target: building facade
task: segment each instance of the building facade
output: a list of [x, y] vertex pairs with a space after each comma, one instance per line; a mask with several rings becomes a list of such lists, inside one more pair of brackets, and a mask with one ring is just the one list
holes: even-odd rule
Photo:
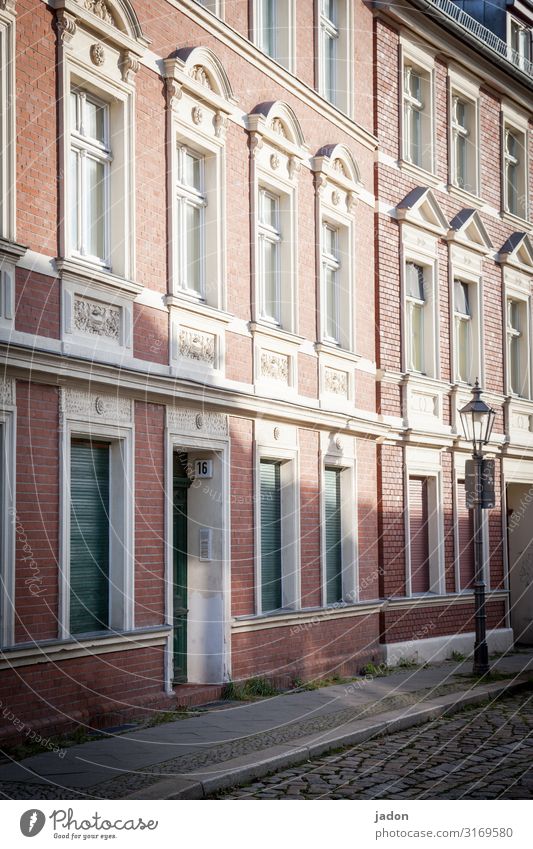
[[66, 729], [76, 723], [108, 724], [112, 717], [214, 698], [227, 681], [263, 676], [284, 687], [316, 676], [355, 674], [368, 662], [439, 658], [471, 648], [473, 627], [471, 530], [464, 504], [464, 463], [469, 448], [460, 437], [457, 412], [477, 376], [499, 416], [490, 450], [496, 456], [498, 499], [485, 524], [490, 648], [502, 649], [527, 636], [531, 621], [526, 554], [532, 436], [530, 304], [533, 251], [530, 241], [528, 141], [532, 74], [526, 38], [507, 17], [529, 32], [526, 12], [502, 10], [506, 35], [486, 43], [468, 29], [479, 9], [432, 0], [421, 37], [418, 7], [334, 0], [296, 2], [154, 0], [4, 0], [0, 2], [1, 118], [0, 345], [3, 363], [0, 387], [2, 595], [0, 672], [1, 734], [6, 740], [29, 728]]

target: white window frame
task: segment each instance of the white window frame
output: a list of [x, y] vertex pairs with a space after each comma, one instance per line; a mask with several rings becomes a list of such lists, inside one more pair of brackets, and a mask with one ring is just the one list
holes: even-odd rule
[[[80, 400], [69, 401], [68, 388], [63, 403], [63, 419], [61, 427], [60, 474], [60, 556], [59, 639], [70, 639], [70, 482], [71, 466], [70, 461], [72, 440], [78, 438], [110, 442], [110, 530], [110, 559], [109, 570], [110, 608], [109, 631], [129, 631], [134, 629], [134, 505], [135, 501], [134, 478], [134, 436], [133, 407], [131, 402], [117, 401], [116, 397], [99, 396], [101, 402], [113, 412], [103, 414], [105, 422], [96, 421], [92, 414], [97, 398], [93, 393], [79, 392]], [[122, 410], [127, 406], [131, 419], [128, 423]], [[77, 405], [81, 412], [76, 412]]]
[[[338, 446], [333, 444], [330, 433], [322, 433], [321, 438], [321, 454], [320, 507], [322, 606], [327, 607], [356, 603], [359, 599], [359, 573], [357, 472], [356, 445], [354, 438], [342, 437], [338, 440]], [[341, 551], [342, 573], [342, 601], [331, 605], [327, 604], [327, 575], [325, 517], [325, 472], [328, 467], [340, 470], [341, 508]]]
[[280, 462], [281, 508], [282, 607], [280, 611], [297, 610], [301, 608], [300, 533], [300, 512], [299, 457], [297, 448], [271, 446], [255, 442], [254, 504], [255, 560], [255, 608], [258, 615], [262, 615], [261, 582], [261, 536], [260, 465], [261, 461]]
[[15, 41], [16, 35], [15, 15], [4, 2], [3, 8], [0, 4], [0, 205], [0, 239], [15, 242], [16, 238], [16, 87]]
[[[532, 28], [508, 12], [507, 17], [507, 42], [511, 61], [515, 62], [518, 57], [519, 67], [527, 71], [529, 67], [528, 63], [532, 62], [533, 54]], [[515, 28], [518, 33], [518, 47], [513, 47], [513, 31]], [[527, 51], [523, 50], [524, 41], [527, 45]]]
[[[529, 130], [527, 114], [516, 109], [513, 104], [506, 100], [502, 100], [501, 111], [501, 206], [502, 216], [510, 219], [511, 223], [521, 223], [528, 220], [529, 212]], [[509, 199], [508, 168], [513, 166], [515, 158], [519, 168], [517, 179], [518, 207], [516, 211], [511, 211], [509, 207]], [[515, 157], [511, 154], [508, 148], [508, 135], [509, 131], [516, 139], [519, 146], [519, 156]]]
[[[436, 287], [438, 278], [435, 260], [431, 261], [426, 257], [422, 258], [408, 251], [405, 255], [403, 267], [405, 314], [405, 343], [404, 347], [405, 365], [405, 371], [415, 375], [433, 378], [437, 377], [438, 367], [437, 319], [435, 314], [436, 308]], [[412, 366], [412, 330], [409, 305], [413, 308], [421, 307], [422, 314], [422, 341], [423, 367], [421, 372]], [[423, 301], [407, 293], [407, 265], [411, 263], [422, 268], [424, 279], [423, 286], [426, 297]]]
[[[353, 61], [352, 57], [354, 52], [353, 37], [353, 13], [352, 4], [347, 0], [333, 0], [336, 6], [336, 12], [335, 19], [331, 19], [325, 9], [327, 0], [315, 0], [315, 13], [318, 31], [317, 72], [318, 91], [322, 97], [347, 115], [352, 116], [353, 112]], [[327, 64], [328, 60], [326, 45], [329, 40], [334, 40], [334, 77], [328, 90]]]
[[[257, 222], [258, 258], [258, 268], [260, 300], [260, 320], [280, 326], [282, 313], [281, 302], [281, 285], [282, 265], [283, 235], [280, 212], [282, 200], [279, 195], [260, 185], [258, 191], [258, 215]], [[270, 315], [267, 305], [267, 299], [265, 269], [265, 260], [267, 245], [274, 246], [274, 272], [275, 276], [274, 283], [274, 309]], [[265, 197], [274, 202], [274, 225], [265, 222], [263, 212]]]
[[404, 489], [406, 496], [405, 522], [404, 526], [406, 545], [406, 595], [412, 597], [421, 597], [412, 593], [409, 496], [409, 478], [423, 478], [427, 479], [428, 505], [428, 532], [429, 578], [430, 590], [422, 596], [433, 595], [441, 595], [445, 593], [445, 572], [443, 492], [443, 474], [440, 459], [440, 453], [433, 450], [413, 447], [407, 449], [404, 476]]
[[[469, 79], [450, 70], [449, 77], [450, 98], [449, 102], [450, 118], [450, 182], [453, 189], [478, 197], [480, 183], [479, 172], [480, 168], [479, 159], [479, 86]], [[457, 172], [457, 142], [459, 137], [466, 139], [466, 177], [464, 185], [460, 185]], [[455, 116], [455, 108], [457, 100], [465, 104], [467, 115], [465, 125], [460, 125]]]
[[16, 422], [15, 381], [9, 378], [0, 380], [0, 397], [4, 399], [0, 407], [0, 647], [12, 646], [15, 641], [15, 619], [14, 610], [15, 588], [15, 550], [17, 521], [16, 510]]
[[[74, 182], [70, 171], [69, 206], [69, 223], [76, 217], [77, 244], [75, 244], [73, 233], [70, 233], [69, 254], [105, 268], [110, 268], [110, 212], [111, 190], [110, 192], [112, 154], [110, 143], [110, 107], [108, 103], [80, 86], [76, 85], [70, 89], [70, 102], [74, 96], [76, 100], [76, 114], [79, 118], [79, 129], [70, 122], [69, 169], [71, 165], [70, 154], [75, 153], [78, 158], [77, 172], [75, 179], [77, 206], [74, 214], [72, 209]], [[88, 251], [89, 231], [91, 224], [88, 211], [87, 174], [87, 162], [90, 158], [104, 168], [104, 191], [103, 253], [101, 257]], [[104, 110], [104, 129], [102, 142], [92, 139], [83, 132], [85, 107], [88, 100]]]
[[[477, 377], [482, 382], [484, 382], [483, 341], [483, 315], [482, 311], [483, 285], [481, 276], [465, 269], [465, 267], [452, 262], [450, 275], [451, 295], [451, 316], [453, 324], [452, 373], [455, 382], [465, 385], [472, 385]], [[456, 281], [468, 286], [470, 315], [468, 319], [469, 325], [469, 366], [467, 378], [463, 380], [459, 374], [459, 354], [456, 322], [463, 319], [456, 309], [455, 285]]]
[[[325, 341], [336, 345], [340, 345], [340, 301], [341, 297], [340, 286], [340, 279], [342, 272], [342, 263], [339, 244], [339, 230], [332, 221], [322, 220], [321, 257], [322, 296], [324, 305], [324, 318], [323, 337]], [[330, 304], [330, 297], [328, 281], [328, 273], [333, 274], [333, 293], [334, 303]], [[333, 252], [328, 252], [326, 245], [327, 241], [326, 232], [332, 233]], [[334, 333], [329, 333], [330, 322], [334, 327]]]
[[[435, 170], [435, 159], [434, 80], [435, 74], [433, 57], [412, 44], [407, 43], [402, 37], [400, 55], [400, 88], [401, 108], [400, 112], [401, 140], [401, 159], [410, 166], [433, 174]], [[413, 160], [410, 124], [406, 113], [411, 109], [416, 109], [421, 116], [421, 161], [417, 163]], [[406, 92], [406, 82], [408, 74], [414, 72], [421, 77], [422, 97], [418, 100]]]
[[[295, 38], [296, 16], [296, 0], [252, 0], [252, 17], [251, 38], [255, 45], [267, 56], [294, 73], [296, 61], [296, 42]], [[272, 36], [274, 44], [267, 45], [264, 23], [264, 18], [267, 7], [270, 3], [273, 13]]]
[[224, 15], [224, 0], [197, 0], [198, 4], [212, 13], [221, 19], [223, 19]]
[[[177, 231], [174, 237], [178, 242], [179, 287], [183, 293], [204, 302], [206, 294], [206, 235], [205, 210], [208, 201], [205, 185], [205, 155], [197, 151], [191, 146], [177, 142], [177, 176], [175, 191], [177, 208], [176, 213], [176, 223]], [[189, 263], [189, 258], [187, 254], [187, 230], [186, 211], [189, 206], [199, 211], [200, 224], [199, 243], [199, 286], [198, 290], [188, 285], [187, 278], [187, 270]], [[199, 161], [200, 183], [199, 189], [186, 183], [184, 175], [185, 171], [185, 159], [188, 154]]]
[[[505, 333], [506, 355], [506, 393], [516, 398], [531, 399], [531, 353], [530, 349], [531, 329], [531, 297], [517, 291], [507, 291], [505, 301]], [[514, 390], [511, 374], [511, 349], [512, 339], [520, 338], [520, 376], [524, 378], [521, 382], [525, 389], [523, 394]], [[509, 319], [511, 302], [517, 304], [520, 311], [520, 321], [522, 325], [521, 329], [512, 328]]]

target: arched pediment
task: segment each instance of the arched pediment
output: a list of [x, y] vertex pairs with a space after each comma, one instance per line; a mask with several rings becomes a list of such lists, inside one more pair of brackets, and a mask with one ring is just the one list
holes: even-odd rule
[[131, 38], [138, 39], [143, 38], [142, 30], [136, 13], [131, 3], [127, 0], [75, 0], [90, 13], [104, 22], [116, 27]]
[[248, 117], [249, 128], [253, 129], [275, 138], [277, 136], [279, 140], [299, 148], [305, 147], [305, 140], [301, 126], [292, 108], [287, 104], [281, 101], [259, 103], [254, 110]]
[[213, 51], [205, 47], [196, 47], [177, 51], [176, 62], [180, 64], [180, 69], [190, 78], [223, 99], [235, 101], [233, 91], [227, 74], [221, 62]]
[[123, 49], [127, 49], [137, 56], [141, 56], [145, 48], [151, 42], [144, 36], [138, 17], [130, 0], [49, 0], [49, 5], [57, 12], [57, 29], [61, 42], [70, 43], [75, 36], [77, 26], [96, 34], [104, 35], [107, 42]]
[[337, 178], [341, 182], [348, 182], [357, 186], [361, 185], [361, 179], [360, 170], [354, 157], [349, 148], [342, 144], [336, 144], [323, 146], [313, 160], [313, 171], [326, 171], [333, 179]]

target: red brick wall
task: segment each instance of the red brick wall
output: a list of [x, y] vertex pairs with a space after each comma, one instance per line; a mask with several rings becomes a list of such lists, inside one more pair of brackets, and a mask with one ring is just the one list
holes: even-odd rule
[[144, 360], [162, 364], [169, 364], [169, 317], [167, 312], [135, 303], [133, 312], [134, 330], [134, 356]]
[[333, 619], [324, 622], [317, 620], [304, 624], [234, 634], [232, 638], [232, 679], [237, 680], [257, 675], [270, 678], [282, 685], [289, 685], [296, 677], [304, 681], [319, 676], [357, 674], [368, 661], [379, 662], [381, 658], [378, 642], [378, 614], [369, 614], [364, 616]]
[[358, 552], [359, 570], [358, 585], [359, 597], [361, 601], [379, 598], [379, 538], [377, 495], [377, 460], [375, 443], [369, 439], [357, 439], [357, 505], [355, 521], [357, 525], [358, 535]]
[[58, 279], [17, 268], [16, 277], [15, 329], [19, 331], [57, 339], [60, 334], [60, 284]]
[[16, 382], [17, 407], [16, 507], [17, 515], [16, 537], [15, 636], [16, 642], [51, 639], [58, 636], [58, 581], [59, 449], [58, 420], [58, 391], [55, 387], [21, 381]]
[[403, 596], [406, 592], [405, 574], [406, 566], [404, 516], [404, 485], [403, 481], [404, 449], [397, 446], [383, 445], [377, 447], [380, 479], [379, 503], [381, 563], [384, 571], [380, 585], [381, 589], [380, 595], [387, 597], [396, 595]]
[[169, 697], [164, 694], [164, 658], [162, 646], [118, 652], [112, 652], [53, 663], [42, 663], [3, 672], [0, 678], [0, 699], [7, 712], [0, 713], [0, 739], [23, 738], [29, 728], [39, 730], [42, 736], [71, 730], [79, 725], [91, 727], [114, 724], [141, 711], [147, 713], [152, 708], [171, 707]]
[[301, 567], [301, 604], [303, 608], [318, 606], [322, 603], [321, 584], [320, 512], [319, 455], [320, 444], [318, 432], [300, 428], [298, 432], [300, 473], [300, 545]]
[[[389, 608], [380, 613], [381, 641], [386, 643], [423, 639], [457, 633], [470, 632], [475, 630], [473, 597], [471, 603], [424, 607], [412, 610]], [[504, 602], [490, 600], [487, 604], [487, 628], [492, 629], [505, 627], [505, 607]]]
[[165, 619], [165, 490], [164, 486], [165, 464], [164, 438], [165, 432], [165, 408], [159, 405], [135, 402], [135, 623], [136, 627], [161, 624]]

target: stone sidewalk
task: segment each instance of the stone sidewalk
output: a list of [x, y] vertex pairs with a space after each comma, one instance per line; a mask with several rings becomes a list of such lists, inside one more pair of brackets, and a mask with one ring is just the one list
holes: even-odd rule
[[311, 691], [294, 691], [252, 703], [229, 703], [181, 720], [73, 746], [67, 749], [63, 759], [52, 753], [46, 753], [0, 767], [0, 794], [7, 798], [55, 798], [60, 799], [105, 798], [202, 798], [209, 794], [262, 776], [281, 768], [301, 763], [335, 748], [413, 726], [525, 686], [530, 673], [533, 677], [533, 655], [533, 651], [510, 654], [493, 661], [493, 670], [511, 677], [484, 684], [471, 678], [471, 661], [455, 662], [395, 671], [383, 677], [364, 679]]

